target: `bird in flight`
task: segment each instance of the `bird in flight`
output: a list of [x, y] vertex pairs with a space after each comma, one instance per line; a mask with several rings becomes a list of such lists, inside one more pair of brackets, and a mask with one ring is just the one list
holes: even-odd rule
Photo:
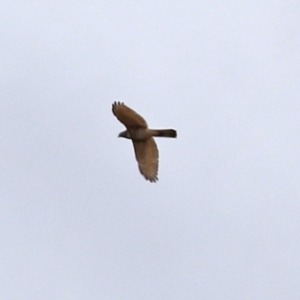
[[136, 160], [137, 160], [140, 173], [145, 177], [145, 179], [155, 183], [158, 179], [158, 173], [159, 155], [157, 146], [155, 141], [153, 137], [167, 137], [176, 138], [177, 134], [176, 130], [172, 129], [149, 129], [147, 123], [144, 118], [123, 103], [119, 102], [114, 102], [112, 105], [112, 111], [119, 121], [124, 124], [127, 129], [119, 134], [119, 137], [127, 138], [132, 140], [134, 148]]

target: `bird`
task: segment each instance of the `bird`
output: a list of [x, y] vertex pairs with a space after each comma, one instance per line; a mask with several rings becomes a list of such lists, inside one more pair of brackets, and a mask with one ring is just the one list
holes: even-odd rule
[[126, 130], [119, 133], [118, 137], [126, 138], [127, 139], [131, 139], [133, 144], [135, 153], [135, 157], [138, 163], [138, 167], [140, 172], [144, 177], [147, 180], [151, 182], [156, 182], [158, 178], [159, 152], [155, 141], [153, 137], [164, 137], [177, 138], [177, 131], [173, 129], [149, 129], [146, 120], [140, 115], [132, 109], [127, 106], [122, 102], [115, 101], [112, 105], [112, 111], [118, 120], [126, 126]]

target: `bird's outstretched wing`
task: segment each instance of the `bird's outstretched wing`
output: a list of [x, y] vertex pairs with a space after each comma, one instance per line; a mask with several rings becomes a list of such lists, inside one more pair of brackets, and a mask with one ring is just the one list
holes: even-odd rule
[[145, 178], [145, 179], [150, 181], [151, 182], [155, 182], [158, 180], [157, 173], [158, 175], [159, 156], [158, 149], [154, 139], [152, 137], [148, 139], [143, 141], [133, 141], [136, 159], [137, 160], [140, 172]]
[[127, 127], [127, 129], [134, 128], [143, 127], [141, 128], [146, 128], [148, 127], [146, 122], [144, 118], [123, 103], [119, 102], [114, 102], [112, 106], [112, 110], [113, 114], [117, 117], [117, 119]]

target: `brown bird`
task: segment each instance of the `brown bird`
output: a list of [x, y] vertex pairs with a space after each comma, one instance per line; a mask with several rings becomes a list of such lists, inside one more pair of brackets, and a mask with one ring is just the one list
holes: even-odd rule
[[139, 168], [140, 172], [145, 178], [151, 182], [156, 182], [158, 179], [158, 161], [159, 157], [158, 150], [157, 146], [153, 137], [168, 137], [177, 138], [177, 132], [173, 129], [149, 129], [147, 123], [144, 118], [123, 103], [119, 102], [114, 102], [112, 105], [112, 111], [119, 121], [124, 124], [127, 129], [119, 134], [119, 137], [127, 138], [132, 140], [135, 152], [135, 156], [138, 163]]

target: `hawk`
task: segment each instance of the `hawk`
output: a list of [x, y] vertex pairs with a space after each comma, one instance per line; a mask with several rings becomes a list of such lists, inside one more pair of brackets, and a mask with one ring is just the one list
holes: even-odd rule
[[157, 146], [155, 141], [153, 137], [167, 137], [176, 138], [177, 134], [176, 130], [172, 129], [149, 129], [147, 123], [144, 118], [123, 103], [119, 102], [114, 102], [112, 105], [112, 111], [119, 121], [124, 124], [127, 129], [119, 134], [119, 137], [127, 138], [132, 140], [134, 148], [136, 160], [137, 160], [140, 173], [145, 177], [145, 179], [155, 183], [158, 179], [158, 173], [159, 155]]

